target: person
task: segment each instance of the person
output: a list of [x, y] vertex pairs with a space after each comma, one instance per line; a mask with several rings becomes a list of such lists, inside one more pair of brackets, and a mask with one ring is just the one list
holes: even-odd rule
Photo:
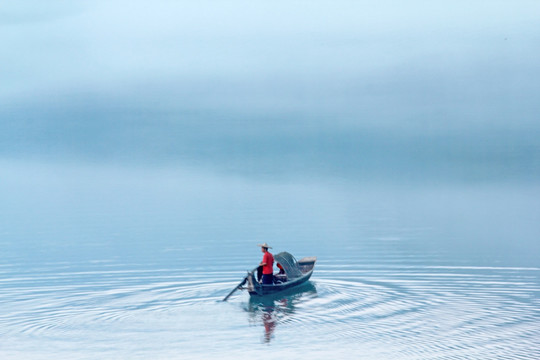
[[266, 243], [257, 245], [261, 247], [261, 250], [264, 255], [259, 267], [262, 267], [262, 284], [273, 284], [273, 268], [274, 258], [272, 254], [268, 250], [272, 248]]

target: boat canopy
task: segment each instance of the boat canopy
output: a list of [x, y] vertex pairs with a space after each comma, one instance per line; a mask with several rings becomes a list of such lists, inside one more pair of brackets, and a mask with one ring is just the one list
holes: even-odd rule
[[303, 275], [301, 271], [297, 261], [294, 256], [287, 252], [280, 252], [274, 256], [275, 260], [282, 266], [286, 274], [289, 279], [293, 279], [301, 277]]

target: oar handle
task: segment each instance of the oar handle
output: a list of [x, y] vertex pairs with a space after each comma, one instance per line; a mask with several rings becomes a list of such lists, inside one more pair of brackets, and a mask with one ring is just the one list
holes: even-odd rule
[[240, 283], [221, 301], [227, 301], [228, 298], [237, 290], [243, 285], [248, 278], [254, 271], [258, 269], [258, 266], [252, 270], [248, 272], [248, 276], [247, 274]]

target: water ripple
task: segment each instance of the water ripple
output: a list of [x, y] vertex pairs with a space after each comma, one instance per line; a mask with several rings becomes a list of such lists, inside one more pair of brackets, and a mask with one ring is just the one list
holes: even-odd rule
[[316, 296], [306, 297], [297, 305], [295, 315], [282, 323], [313, 338], [328, 341], [355, 341], [370, 349], [383, 346], [394, 349], [394, 358], [412, 359], [425, 358], [457, 359], [472, 356], [476, 358], [518, 357], [534, 359], [540, 350], [539, 306], [537, 269], [473, 268], [449, 268], [386, 269], [375, 271], [364, 270], [350, 271], [329, 270], [319, 272], [313, 281], [316, 288]]
[[[540, 354], [540, 287], [537, 269], [423, 267], [411, 268], [335, 268], [322, 266], [307, 286], [300, 291], [269, 299], [250, 299], [246, 293], [238, 293], [227, 303], [219, 302], [238, 282], [238, 273], [188, 272], [182, 269], [172, 269], [127, 271], [71, 272], [36, 274], [14, 274], [9, 278], [1, 277], [0, 304], [3, 310], [0, 316], [0, 334], [9, 339], [61, 339], [67, 337], [81, 339], [106, 329], [131, 333], [140, 328], [154, 329], [157, 335], [163, 329], [189, 337], [193, 333], [203, 334], [207, 332], [224, 342], [235, 342], [207, 329], [208, 323], [230, 332], [250, 331], [242, 322], [265, 329], [264, 341], [273, 341], [283, 347], [292, 346], [302, 340], [295, 334], [302, 333], [302, 338], [311, 339], [314, 349], [324, 343], [333, 342], [380, 359], [456, 359], [469, 358], [482, 359], [505, 358], [536, 359]], [[235, 313], [235, 308], [247, 313], [247, 318]]]

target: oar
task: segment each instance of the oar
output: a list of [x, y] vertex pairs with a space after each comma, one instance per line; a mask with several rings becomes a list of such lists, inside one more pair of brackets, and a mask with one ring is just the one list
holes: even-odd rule
[[222, 301], [227, 301], [228, 298], [237, 290], [242, 286], [244, 285], [248, 278], [248, 277], [252, 275], [252, 273], [259, 267], [255, 267], [251, 272], [248, 272], [248, 275], [244, 277], [242, 281], [234, 288], [233, 289]]

